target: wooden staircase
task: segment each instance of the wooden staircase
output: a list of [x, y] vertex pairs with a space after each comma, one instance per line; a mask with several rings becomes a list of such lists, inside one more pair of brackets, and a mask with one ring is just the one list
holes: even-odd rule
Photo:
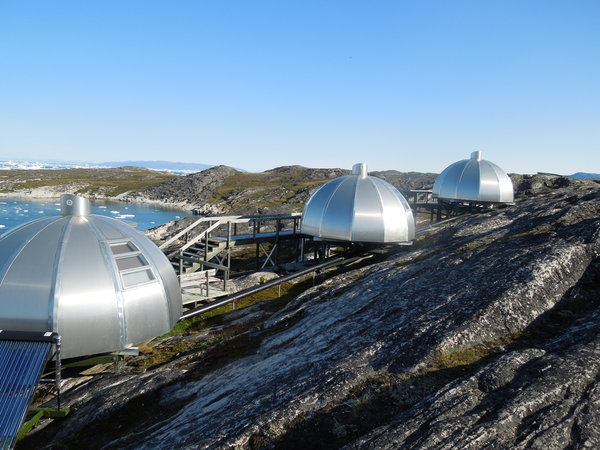
[[[297, 213], [283, 214], [244, 216], [201, 217], [163, 243], [159, 247], [169, 258], [180, 280], [184, 304], [193, 304], [209, 300], [228, 293], [228, 283], [230, 272], [231, 249], [237, 245], [256, 245], [257, 269], [259, 262], [259, 249], [265, 253], [266, 259], [262, 267], [269, 263], [275, 265], [277, 260], [275, 252], [280, 238], [285, 239], [298, 233], [301, 214]], [[276, 231], [261, 231], [261, 224], [268, 221], [273, 224], [268, 226]], [[293, 228], [287, 231], [282, 231], [284, 220]], [[273, 240], [270, 250], [262, 245], [270, 239]]]
[[226, 249], [227, 243], [222, 241], [218, 241], [209, 239], [198, 241], [195, 245], [194, 245], [181, 252], [177, 252], [172, 258], [171, 261], [177, 273], [192, 273], [199, 270], [203, 270], [204, 262], [210, 262]]
[[[199, 270], [203, 270], [206, 266], [217, 269], [226, 269], [219, 263], [218, 265], [210, 262], [227, 248], [227, 242], [211, 239], [209, 234], [220, 226], [226, 225], [230, 226], [231, 221], [239, 218], [239, 216], [223, 216], [221, 217], [202, 217], [159, 246], [161, 250], [167, 249], [172, 245], [181, 240], [186, 241], [175, 250], [167, 254], [177, 273], [192, 273]], [[201, 231], [192, 238], [189, 237], [191, 231], [201, 227]]]

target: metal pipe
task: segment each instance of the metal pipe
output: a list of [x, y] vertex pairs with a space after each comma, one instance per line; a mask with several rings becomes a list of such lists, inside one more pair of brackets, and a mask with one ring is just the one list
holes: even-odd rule
[[198, 308], [195, 308], [184, 313], [179, 320], [180, 321], [212, 310], [233, 302], [242, 298], [269, 288], [283, 282], [291, 280], [316, 271], [332, 265], [335, 265], [345, 260], [342, 256], [334, 259], [300, 271], [292, 274], [281, 277], [236, 293], [219, 300]]
[[57, 391], [57, 409], [60, 410], [61, 408], [60, 391], [61, 393], [61, 360], [60, 356], [61, 350], [61, 336], [57, 334], [55, 336], [56, 355], [55, 370], [55, 384]]

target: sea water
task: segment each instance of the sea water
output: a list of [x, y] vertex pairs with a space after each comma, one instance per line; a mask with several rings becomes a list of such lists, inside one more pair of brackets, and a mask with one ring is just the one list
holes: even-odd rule
[[[187, 216], [193, 215], [188, 211], [171, 209], [153, 205], [102, 201], [92, 201], [92, 213], [115, 218], [134, 226], [141, 231]], [[39, 199], [18, 199], [0, 198], [0, 234], [29, 221], [43, 217], [60, 215], [60, 202], [55, 200]]]

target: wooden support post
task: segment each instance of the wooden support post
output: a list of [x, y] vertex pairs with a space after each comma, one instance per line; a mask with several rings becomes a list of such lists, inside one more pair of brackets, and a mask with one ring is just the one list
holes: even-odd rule
[[[228, 235], [226, 249], [226, 259], [227, 257], [226, 264], [227, 270], [225, 271], [224, 278], [223, 290], [226, 291], [227, 289], [227, 283], [229, 279], [230, 266], [231, 262], [231, 251], [230, 247], [231, 237], [231, 221], [228, 221]], [[235, 223], [234, 225], [234, 231], [235, 229]]]
[[260, 254], [259, 250], [259, 244], [256, 237], [257, 233], [257, 221], [253, 219], [253, 239], [256, 245], [255, 255], [256, 267], [256, 271], [258, 271], [260, 267], [259, 262], [259, 258]]
[[[204, 260], [205, 262], [208, 258], [208, 234], [207, 232], [204, 236]], [[212, 224], [212, 222], [208, 222], [209, 229]]]
[[206, 296], [209, 297], [209, 278], [208, 269], [205, 273], [206, 275], [205, 282], [206, 292]]
[[279, 239], [281, 224], [281, 220], [277, 218], [276, 223], [275, 246], [274, 252], [275, 250], [273, 261], [274, 266], [277, 267], [278, 265], [278, 259], [279, 243]]

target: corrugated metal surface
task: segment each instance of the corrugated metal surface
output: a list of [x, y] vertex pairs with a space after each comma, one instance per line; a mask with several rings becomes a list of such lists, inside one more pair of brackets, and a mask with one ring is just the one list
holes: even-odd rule
[[481, 152], [477, 151], [472, 153], [470, 159], [462, 160], [450, 165], [437, 177], [433, 186], [433, 196], [443, 200], [452, 201], [463, 201], [497, 203], [512, 203], [514, 199], [512, 182], [506, 173], [497, 165], [482, 158]]
[[52, 345], [50, 341], [40, 342], [30, 341], [0, 340], [0, 448], [12, 448], [16, 436], [27, 411], [33, 394], [39, 381], [44, 366], [49, 357]]

